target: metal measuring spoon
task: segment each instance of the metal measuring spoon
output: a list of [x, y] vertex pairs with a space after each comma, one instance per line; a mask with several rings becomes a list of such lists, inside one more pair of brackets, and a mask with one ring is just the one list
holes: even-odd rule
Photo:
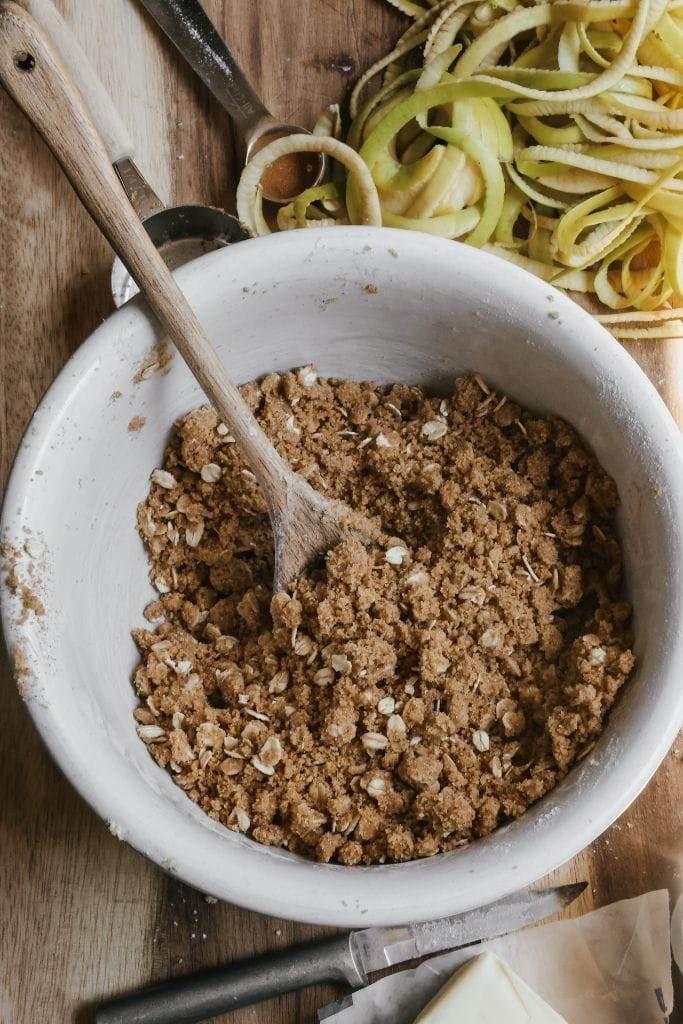
[[[291, 134], [312, 134], [300, 126], [281, 122], [271, 114], [258, 97], [226, 44], [205, 12], [198, 0], [140, 0], [145, 7], [208, 88], [228, 113], [243, 139], [246, 150], [246, 162], [267, 143]], [[325, 157], [321, 154], [307, 154], [296, 162], [297, 153], [281, 158], [272, 165], [274, 174], [264, 173], [261, 184], [264, 198], [279, 203], [291, 201], [306, 188], [316, 185], [321, 181], [325, 170]], [[284, 188], [285, 183], [291, 184], [290, 190]]]
[[[218, 208], [194, 204], [166, 207], [146, 181], [131, 158], [127, 157], [113, 162], [114, 168], [132, 205], [140, 218], [145, 229], [171, 271], [204, 254], [249, 237], [235, 217]], [[125, 266], [117, 256], [112, 266], [111, 289], [115, 304], [119, 308], [140, 290]]]
[[[22, 0], [22, 5], [46, 33], [78, 86], [100, 135], [104, 141], [107, 153], [133, 207], [142, 221], [147, 232], [170, 269], [174, 269], [196, 257], [247, 237], [236, 218], [215, 207], [192, 205], [167, 207], [144, 178], [134, 162], [132, 141], [108, 94], [71, 31], [51, 0]], [[111, 285], [114, 302], [119, 307], [138, 292], [138, 288], [123, 262], [117, 257], [112, 268]]]

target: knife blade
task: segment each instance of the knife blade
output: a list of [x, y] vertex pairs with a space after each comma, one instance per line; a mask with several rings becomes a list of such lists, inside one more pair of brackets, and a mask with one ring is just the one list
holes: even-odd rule
[[272, 953], [255, 959], [240, 961], [122, 996], [99, 1006], [95, 1015], [96, 1024], [194, 1024], [232, 1010], [321, 982], [345, 983], [355, 989], [368, 985], [368, 973], [431, 953], [499, 935], [539, 920], [565, 907], [584, 890], [584, 883], [540, 891], [525, 890], [483, 907], [441, 920], [401, 927], [372, 928]]
[[584, 891], [586, 883], [565, 885], [545, 890], [522, 890], [488, 905], [443, 919], [394, 928], [372, 928], [350, 934], [350, 942], [352, 953], [363, 973], [367, 974], [400, 963], [440, 951], [495, 937], [543, 919], [563, 909]]

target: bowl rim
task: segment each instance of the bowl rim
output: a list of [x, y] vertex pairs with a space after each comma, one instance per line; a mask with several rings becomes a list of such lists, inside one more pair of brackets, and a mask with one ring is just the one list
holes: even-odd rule
[[[428, 898], [419, 893], [378, 910], [372, 908], [371, 892], [381, 871], [391, 885], [399, 886], [411, 865], [415, 882], [415, 865], [435, 862], [439, 858], [379, 867], [346, 867], [305, 862], [304, 876], [321, 869], [348, 877], [350, 892], [363, 877], [364, 901], [353, 899], [324, 903], [317, 885], [303, 898], [298, 887], [296, 900], [280, 888], [282, 874], [275, 868], [276, 881], [263, 878], [259, 890], [247, 892], [239, 878], [232, 884], [205, 868], [189, 849], [173, 852], [173, 863], [169, 863], [144, 816], [126, 813], [126, 806], [109, 787], [99, 785], [90, 765], [84, 766], [64, 739], [51, 707], [29, 699], [26, 706], [47, 748], [71, 784], [105, 822], [120, 822], [125, 830], [125, 841], [169, 872], [198, 889], [254, 911], [304, 922], [352, 927], [422, 920], [453, 912], [452, 905], [462, 911], [528, 885], [576, 855], [612, 823], [638, 795], [655, 772], [675, 738], [683, 716], [683, 690], [673, 714], [663, 720], [659, 739], [615, 798], [601, 803], [584, 829], [566, 836], [562, 848], [545, 849], [539, 835], [539, 859], [512, 874], [507, 864], [501, 866], [498, 879], [490, 884], [485, 899], [447, 900], [441, 887]], [[638, 416], [645, 411], [656, 422], [661, 444], [668, 444], [681, 466], [681, 480], [672, 488], [678, 505], [683, 511], [683, 442], [672, 418], [648, 377], [615, 339], [581, 307], [543, 281], [495, 255], [448, 240], [395, 229], [341, 227], [332, 232], [323, 229], [283, 233], [246, 242], [252, 255], [264, 252], [267, 261], [300, 261], [304, 253], [337, 249], [340, 253], [363, 242], [417, 252], [437, 249], [455, 265], [464, 260], [484, 274], [507, 275], [521, 292], [527, 294], [529, 308], [551, 292], [562, 316], [576, 321], [576, 351], [564, 356], [567, 369], [583, 355], [604, 366], [633, 399]], [[143, 302], [138, 297], [105, 319], [75, 351], [39, 402], [18, 447], [7, 484], [0, 521], [0, 539], [6, 535], [15, 516], [11, 510], [20, 505], [40, 444], [34, 442], [49, 433], [51, 421], [67, 401], [83, 370], [90, 365], [114, 325], [128, 318], [128, 327], [149, 319]], [[174, 276], [189, 296], [225, 261], [237, 260], [244, 243], [204, 255], [181, 268]], [[0, 588], [0, 614], [8, 651], [21, 641], [24, 632], [15, 622], [7, 587]], [[683, 631], [671, 640], [670, 666], [683, 669]], [[272, 860], [273, 866], [285, 862], [285, 857]], [[29, 432], [33, 442], [30, 451], [26, 443]], [[667, 478], [672, 476], [669, 466], [664, 468]]]

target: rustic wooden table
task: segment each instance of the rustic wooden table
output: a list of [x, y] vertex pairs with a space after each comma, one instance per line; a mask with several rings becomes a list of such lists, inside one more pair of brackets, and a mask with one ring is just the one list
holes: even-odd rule
[[[43, 749], [4, 666], [0, 694], [0, 1024], [59, 1024], [91, 1021], [93, 1000], [152, 980], [276, 948], [321, 934], [322, 930], [266, 918], [226, 905], [208, 903], [200, 894], [170, 878], [112, 836], [63, 779]], [[0, 472], [4, 481], [22, 432], [42, 394], [70, 354], [112, 308], [108, 282], [112, 254], [75, 199], [53, 158], [3, 92], [0, 96]], [[233, 209], [236, 166], [233, 134], [227, 118], [133, 0], [59, 0], [59, 6], [107, 85], [135, 139], [141, 167], [162, 196], [176, 202], [199, 201]], [[387, 49], [401, 19], [377, 0], [258, 0], [207, 0], [205, 4], [267, 102], [282, 116], [309, 125], [323, 105], [339, 100], [358, 71]], [[642, 796], [602, 838], [547, 880], [556, 882], [588, 878], [590, 886], [574, 910], [578, 912], [664, 886], [677, 898], [683, 886], [683, 742], [668, 757]], [[680, 342], [631, 348], [683, 424], [683, 367]], [[237, 1024], [260, 1021], [314, 1021], [316, 1008], [335, 994], [320, 988], [221, 1018]]]

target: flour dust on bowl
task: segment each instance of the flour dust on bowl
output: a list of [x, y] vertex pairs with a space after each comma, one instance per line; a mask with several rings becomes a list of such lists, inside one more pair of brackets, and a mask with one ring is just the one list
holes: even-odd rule
[[218, 824], [200, 810], [152, 760], [136, 734], [130, 677], [139, 659], [129, 631], [144, 624], [139, 611], [156, 596], [148, 581], [146, 555], [135, 529], [137, 505], [147, 496], [150, 469], [161, 466], [171, 424], [204, 401], [182, 360], [162, 354], [157, 330], [138, 299], [117, 312], [84, 343], [45, 396], [23, 440], [6, 495], [1, 536], [18, 554], [17, 572], [39, 595], [45, 614], [22, 616], [18, 600], [3, 588], [3, 625], [28, 708], [58, 764], [115, 834], [191, 885], [222, 899], [285, 918], [346, 927], [432, 919], [482, 904], [534, 881], [589, 843], [629, 804], [653, 773], [675, 736], [682, 715], [683, 621], [683, 455], [677, 430], [651, 384], [613, 338], [567, 298], [520, 270], [486, 253], [418, 234], [359, 228], [285, 234], [207, 255], [180, 270], [176, 276], [238, 382], [312, 363], [326, 376], [423, 385], [428, 392], [448, 392], [456, 376], [475, 372], [525, 407], [563, 417], [576, 428], [619, 487], [619, 515], [630, 597], [634, 605], [637, 666], [595, 747], [558, 787], [516, 821], [460, 850], [402, 864], [361, 867], [321, 864], [257, 843]]

